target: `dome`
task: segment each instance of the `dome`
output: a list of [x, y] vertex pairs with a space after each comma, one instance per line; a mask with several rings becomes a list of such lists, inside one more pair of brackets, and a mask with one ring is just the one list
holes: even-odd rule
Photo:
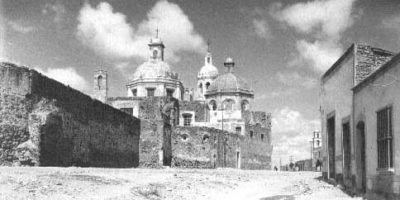
[[234, 63], [232, 58], [228, 57], [225, 62], [226, 63]]
[[218, 77], [218, 69], [213, 65], [204, 65], [200, 70], [198, 74], [198, 78], [208, 77], [215, 78], [217, 75]]
[[218, 75], [218, 69], [213, 65], [212, 60], [212, 56], [211, 52], [208, 51], [204, 59], [205, 59], [204, 65], [200, 70], [198, 74], [198, 77], [199, 79], [204, 78], [211, 78], [213, 79], [217, 77]]
[[222, 93], [242, 93], [250, 95], [254, 95], [253, 91], [249, 85], [241, 78], [232, 73], [228, 72], [219, 76], [218, 77], [210, 86], [206, 94], [207, 95]]
[[177, 74], [172, 71], [167, 63], [162, 61], [157, 61], [151, 60], [145, 62], [137, 68], [135, 72], [131, 78], [132, 81], [140, 79], [147, 79], [164, 78], [177, 79]]

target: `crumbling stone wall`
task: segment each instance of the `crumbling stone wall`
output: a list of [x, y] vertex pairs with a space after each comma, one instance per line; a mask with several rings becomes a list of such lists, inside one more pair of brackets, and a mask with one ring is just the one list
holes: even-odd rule
[[242, 157], [242, 169], [271, 169], [271, 156], [272, 152], [271, 137], [271, 115], [272, 114], [258, 111], [244, 111], [243, 114], [246, 124], [245, 129], [246, 131], [245, 136], [241, 143]]
[[31, 108], [29, 100], [24, 97], [29, 93], [30, 89], [29, 87], [30, 77], [25, 75], [23, 70], [16, 68], [10, 68], [0, 67], [0, 163], [3, 165], [12, 165], [14, 160], [16, 160], [17, 148], [21, 144], [29, 139], [28, 120], [28, 113]]
[[215, 168], [220, 167], [237, 168], [244, 165], [240, 165], [242, 147], [241, 145], [244, 139], [244, 136], [213, 128], [205, 127], [176, 127], [173, 132], [172, 137], [172, 167], [197, 168]]
[[171, 142], [171, 134], [174, 126], [178, 123], [179, 111], [179, 107], [178, 100], [168, 97], [151, 97], [142, 99], [139, 103], [139, 116], [142, 122], [141, 126], [140, 147], [140, 166], [147, 167], [151, 167], [170, 166], [172, 157]]
[[107, 103], [132, 115], [137, 116], [141, 119], [139, 150], [140, 152], [140, 166], [145, 167], [152, 167], [157, 168], [165, 165], [170, 166], [171, 160], [171, 133], [170, 135], [173, 126], [178, 123], [179, 111], [179, 105], [178, 100], [170, 97], [113, 97], [107, 99]]
[[271, 169], [271, 156], [272, 152], [271, 137], [271, 129], [263, 126], [259, 123], [254, 125], [248, 124], [246, 126], [246, 133], [244, 138], [241, 143], [242, 155], [242, 168], [247, 169]]
[[246, 124], [245, 129], [246, 131], [244, 135], [220, 130], [208, 127], [176, 127], [173, 132], [172, 137], [172, 167], [199, 168], [210, 168], [223, 167], [247, 169], [271, 169], [271, 155], [272, 151], [271, 138], [271, 115], [264, 112], [255, 112], [245, 111], [243, 112]]
[[172, 163], [172, 167], [197, 168], [214, 168], [218, 165], [217, 162], [218, 135], [219, 131], [218, 130], [205, 127], [176, 127], [172, 135], [172, 156], [173, 154]]
[[0, 158], [0, 165], [23, 164], [50, 166], [91, 166], [114, 167], [133, 167], [139, 165], [139, 140], [140, 120], [91, 98], [84, 94], [46, 77], [33, 70], [8, 63], [0, 63], [0, 70], [1, 111], [0, 134], [1, 139]]
[[172, 152], [171, 147], [171, 133], [172, 129], [170, 124], [165, 123], [164, 121], [148, 120], [141, 120], [141, 125], [140, 150], [140, 167], [146, 167], [157, 168], [163, 166], [163, 165], [167, 166], [171, 165]]

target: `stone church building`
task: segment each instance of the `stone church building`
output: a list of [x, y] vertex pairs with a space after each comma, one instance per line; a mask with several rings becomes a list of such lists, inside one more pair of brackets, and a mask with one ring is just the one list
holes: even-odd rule
[[102, 69], [94, 73], [93, 94], [94, 98], [41, 74], [33, 69], [7, 62], [0, 62], [0, 149], [0, 165], [63, 166], [118, 167], [158, 167], [165, 166], [195, 168], [212, 168], [225, 167], [247, 169], [270, 169], [272, 148], [271, 141], [271, 115], [264, 112], [250, 110], [255, 94], [247, 83], [234, 72], [235, 62], [229, 57], [224, 63], [226, 73], [219, 73], [213, 62], [210, 50], [205, 57], [205, 63], [198, 74], [196, 90], [185, 88], [178, 75], [164, 59], [164, 45], [161, 39], [157, 37], [149, 42], [149, 59], [139, 66], [126, 84], [127, 95], [120, 97], [108, 97], [108, 73]]
[[[126, 84], [127, 96], [123, 97], [108, 97], [108, 77], [107, 72], [100, 70], [95, 72], [94, 79], [94, 97], [99, 100], [131, 115], [141, 119], [141, 110], [152, 110], [158, 108], [147, 108], [141, 107], [141, 103], [157, 98], [170, 98], [176, 100], [176, 107], [169, 110], [172, 122], [172, 137], [177, 134], [181, 138], [175, 147], [179, 147], [179, 154], [171, 155], [175, 160], [175, 165], [191, 165], [186, 163], [184, 159], [194, 159], [195, 163], [217, 158], [218, 150], [213, 151], [204, 146], [205, 142], [210, 143], [209, 137], [215, 132], [222, 131], [229, 133], [229, 137], [236, 137], [235, 146], [229, 146], [234, 149], [234, 163], [231, 167], [262, 169], [269, 169], [272, 151], [271, 140], [271, 115], [264, 112], [250, 110], [254, 97], [254, 92], [244, 79], [234, 72], [235, 64], [232, 58], [227, 58], [223, 64], [226, 69], [225, 73], [219, 73], [217, 67], [214, 66], [212, 55], [209, 49], [204, 59], [204, 65], [198, 71], [196, 89], [185, 88], [178, 75], [164, 59], [164, 52], [165, 46], [158, 36], [151, 39], [149, 45], [149, 59], [137, 67], [135, 71]], [[196, 153], [199, 157], [196, 161]]]

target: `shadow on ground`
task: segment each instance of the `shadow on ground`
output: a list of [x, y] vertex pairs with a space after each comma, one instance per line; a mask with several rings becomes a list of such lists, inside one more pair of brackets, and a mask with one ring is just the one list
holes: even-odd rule
[[259, 199], [262, 200], [293, 200], [295, 199], [293, 195], [275, 195], [277, 196], [266, 197]]

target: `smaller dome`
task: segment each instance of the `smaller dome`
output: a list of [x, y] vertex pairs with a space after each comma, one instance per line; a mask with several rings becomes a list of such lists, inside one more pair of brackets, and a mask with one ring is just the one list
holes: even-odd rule
[[205, 78], [209, 77], [213, 78], [217, 76], [218, 76], [218, 69], [213, 65], [204, 65], [200, 70], [198, 74], [198, 78]]
[[225, 62], [226, 63], [234, 63], [233, 59], [229, 57], [228, 57]]
[[205, 63], [203, 67], [200, 70], [198, 74], [198, 77], [199, 79], [204, 78], [211, 78], [213, 79], [217, 77], [218, 75], [218, 69], [213, 65], [212, 60], [212, 54], [209, 52], [208, 51], [205, 57]]
[[243, 79], [238, 76], [233, 74], [233, 73], [228, 72], [219, 76], [218, 77], [210, 86], [206, 94], [211, 95], [211, 94], [226, 93], [240, 93], [247, 94], [252, 96], [254, 95], [253, 91], [249, 85]]

